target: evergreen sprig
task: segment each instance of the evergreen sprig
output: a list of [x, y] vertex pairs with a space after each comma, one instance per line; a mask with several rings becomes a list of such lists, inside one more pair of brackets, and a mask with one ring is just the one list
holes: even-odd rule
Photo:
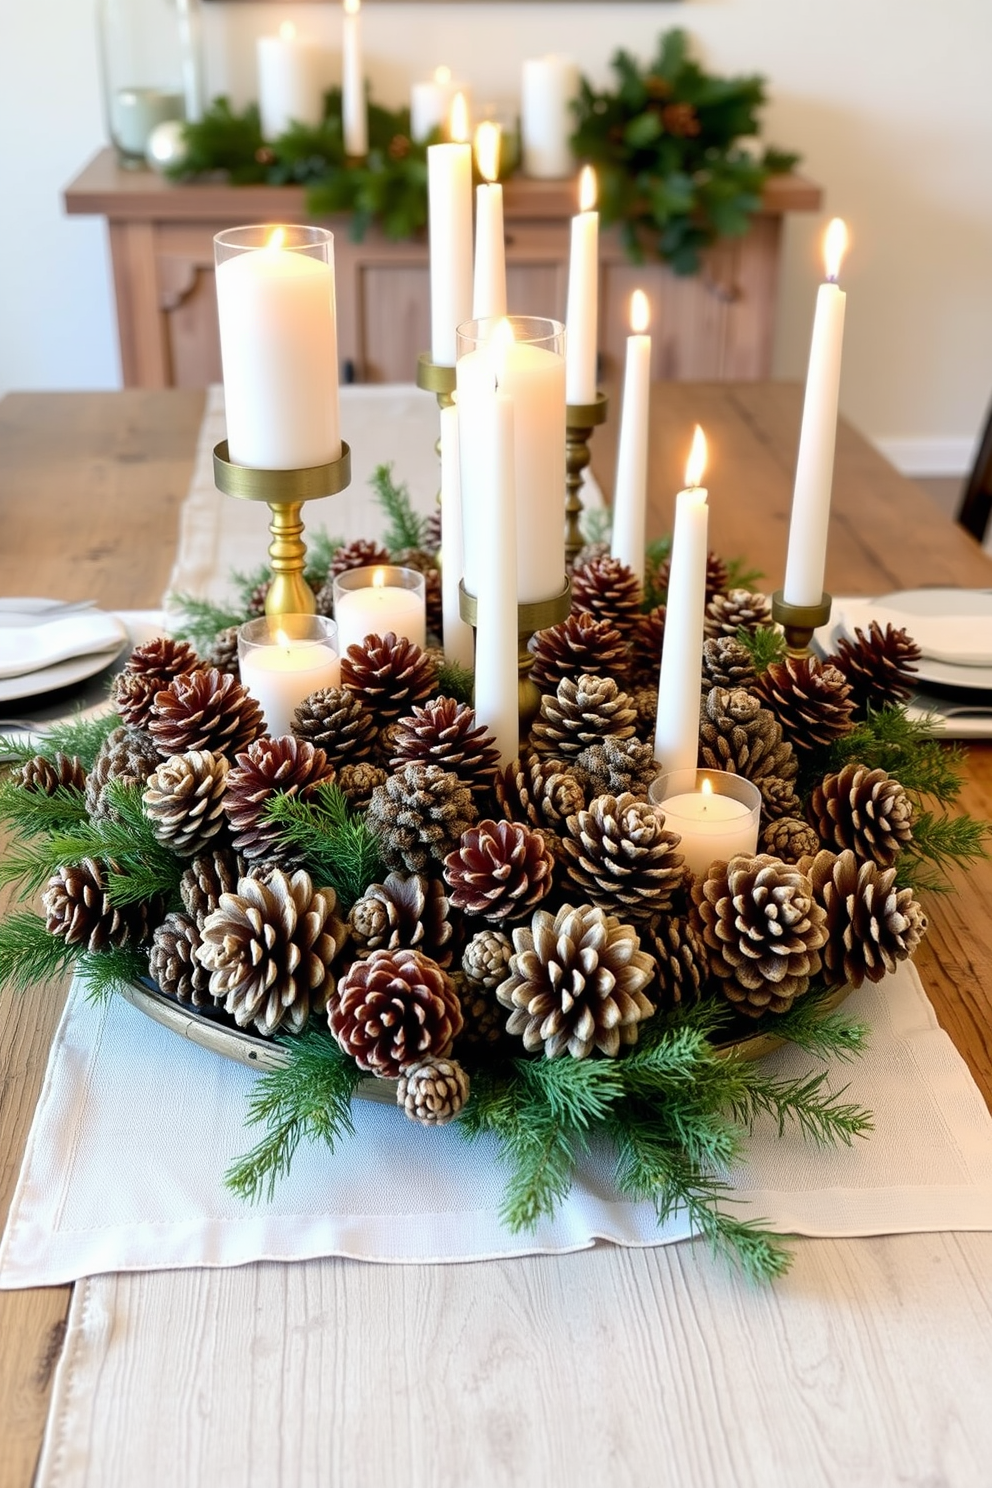
[[30, 837], [54, 831], [67, 830], [88, 818], [84, 791], [68, 786], [60, 786], [50, 795], [40, 791], [26, 790], [8, 779], [0, 784], [0, 823], [22, 836]]
[[904, 788], [921, 796], [930, 796], [943, 805], [953, 804], [963, 787], [964, 758], [960, 746], [942, 744], [932, 736], [932, 728], [927, 720], [910, 718], [902, 707], [888, 706], [877, 710], [869, 708], [866, 719], [852, 731], [834, 743], [825, 762], [827, 769], [838, 772], [847, 762], [856, 761], [871, 769], [880, 768], [899, 780]]
[[992, 827], [988, 823], [968, 817], [938, 815], [929, 810], [922, 810], [914, 817], [911, 840], [900, 856], [896, 878], [901, 885], [913, 887], [914, 891], [949, 892], [951, 887], [948, 875], [953, 869], [987, 856]]
[[116, 713], [108, 711], [93, 717], [78, 714], [47, 726], [44, 733], [27, 739], [16, 736], [4, 736], [0, 741], [0, 755], [7, 767], [19, 767], [37, 756], [52, 762], [59, 753], [78, 758], [87, 771], [91, 769], [97, 754], [107, 736], [121, 721]]
[[781, 662], [785, 657], [787, 648], [784, 635], [777, 629], [772, 627], [760, 627], [753, 631], [741, 626], [736, 632], [735, 639], [745, 646], [750, 655], [756, 672], [761, 675], [771, 663]]
[[369, 481], [377, 500], [389, 521], [389, 525], [383, 535], [382, 542], [391, 555], [406, 549], [421, 549], [424, 545], [426, 533], [427, 519], [417, 514], [413, 508], [407, 483], [398, 483], [394, 480], [392, 463], [385, 463], [377, 466]]
[[68, 945], [66, 941], [48, 933], [44, 919], [32, 911], [25, 910], [9, 914], [0, 924], [0, 991], [10, 987], [23, 993], [40, 983], [64, 974], [81, 952], [81, 947]]
[[437, 675], [437, 690], [440, 695], [451, 698], [467, 706], [472, 706], [474, 701], [474, 671], [455, 662], [446, 660], [439, 663]]
[[177, 639], [189, 641], [199, 652], [207, 651], [221, 631], [244, 622], [245, 614], [243, 610], [220, 605], [185, 592], [177, 592], [169, 594], [167, 601], [168, 608], [180, 612], [180, 617], [174, 628], [174, 633]]
[[306, 802], [283, 794], [275, 795], [266, 805], [266, 817], [280, 827], [287, 842], [294, 844], [304, 856], [306, 868], [316, 883], [333, 887], [347, 910], [369, 885], [381, 877], [384, 871], [378, 840], [363, 818], [352, 814], [340, 787], [332, 783], [319, 786]]
[[120, 989], [148, 978], [148, 954], [135, 947], [120, 947], [108, 947], [98, 952], [83, 951], [78, 957], [77, 972], [86, 989], [87, 997], [93, 1002], [103, 1002]]

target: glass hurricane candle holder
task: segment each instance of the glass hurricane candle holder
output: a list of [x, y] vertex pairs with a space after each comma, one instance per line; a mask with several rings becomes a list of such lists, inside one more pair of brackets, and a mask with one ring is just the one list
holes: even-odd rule
[[426, 579], [423, 573], [414, 569], [389, 565], [377, 565], [348, 570], [336, 577], [333, 586], [333, 606], [342, 656], [353, 645], [361, 646], [370, 633], [382, 636], [389, 632], [406, 638], [422, 648], [426, 646]]
[[238, 631], [239, 668], [242, 684], [261, 706], [268, 733], [274, 738], [289, 735], [295, 710], [306, 697], [320, 689], [340, 686], [341, 674], [336, 622], [326, 617], [317, 615], [267, 615], [243, 624]]
[[649, 787], [648, 800], [664, 814], [665, 827], [680, 834], [679, 850], [685, 857], [686, 865], [695, 877], [704, 878], [713, 861], [729, 859], [738, 854], [752, 855], [756, 853], [762, 800], [760, 789], [750, 780], [732, 773], [707, 769], [685, 769], [658, 776]]

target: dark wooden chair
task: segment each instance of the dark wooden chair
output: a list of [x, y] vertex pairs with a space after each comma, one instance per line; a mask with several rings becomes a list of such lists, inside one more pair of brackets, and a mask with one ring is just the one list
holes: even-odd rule
[[963, 494], [956, 520], [981, 543], [984, 539], [992, 506], [992, 408], [990, 408], [973, 467]]

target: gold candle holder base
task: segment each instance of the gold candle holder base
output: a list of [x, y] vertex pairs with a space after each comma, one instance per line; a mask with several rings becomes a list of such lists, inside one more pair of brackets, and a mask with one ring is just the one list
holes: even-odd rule
[[809, 656], [811, 652], [811, 640], [815, 630], [829, 622], [833, 598], [824, 591], [819, 604], [804, 606], [794, 605], [785, 601], [783, 591], [779, 590], [772, 595], [772, 618], [783, 627], [789, 655], [798, 657]]
[[589, 440], [595, 427], [606, 422], [608, 411], [608, 396], [598, 392], [595, 401], [589, 404], [569, 404], [566, 408], [566, 518], [565, 547], [566, 563], [571, 564], [583, 544], [580, 522], [583, 508], [580, 496], [584, 472], [590, 461]]
[[[518, 708], [520, 741], [525, 740], [540, 709], [541, 692], [530, 676], [534, 658], [529, 649], [529, 641], [536, 632], [562, 622], [571, 611], [571, 580], [566, 576], [561, 592], [548, 599], [518, 605]], [[461, 618], [475, 630], [477, 623], [477, 598], [465, 589], [463, 580], [459, 586], [459, 612]]]
[[267, 503], [271, 512], [269, 556], [273, 577], [266, 598], [265, 611], [267, 615], [312, 614], [315, 608], [313, 591], [304, 578], [306, 546], [302, 539], [304, 528], [301, 512], [304, 501], [336, 494], [347, 488], [351, 479], [351, 449], [343, 440], [338, 460], [323, 465], [290, 470], [270, 470], [236, 464], [230, 460], [228, 444], [226, 439], [215, 447], [213, 454], [215, 484], [221, 492], [239, 499]]

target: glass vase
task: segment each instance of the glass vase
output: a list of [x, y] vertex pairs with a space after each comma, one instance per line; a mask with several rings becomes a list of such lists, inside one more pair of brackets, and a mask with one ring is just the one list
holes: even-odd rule
[[197, 120], [203, 112], [203, 73], [200, 28], [199, 0], [97, 0], [97, 23], [105, 124], [121, 165], [131, 169], [144, 166], [149, 142], [155, 127], [167, 120]]

